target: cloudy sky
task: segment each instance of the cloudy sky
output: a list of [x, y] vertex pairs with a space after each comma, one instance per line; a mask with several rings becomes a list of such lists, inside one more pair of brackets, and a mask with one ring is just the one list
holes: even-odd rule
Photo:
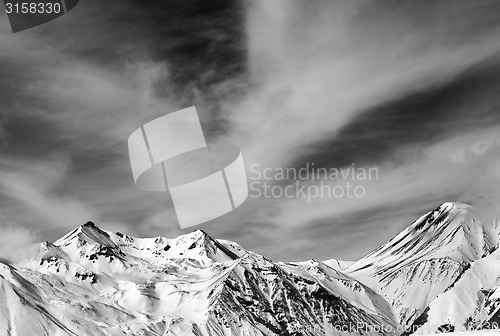
[[[353, 167], [378, 170], [378, 179], [365, 180], [322, 181], [331, 187], [349, 182], [364, 188], [364, 197], [319, 197], [309, 200], [299, 197], [250, 197], [238, 210], [198, 227], [214, 236], [234, 241], [276, 260], [302, 260], [310, 258], [358, 259], [409, 225], [417, 217], [446, 201], [462, 201], [495, 211], [500, 202], [500, 4], [497, 0], [382, 1], [358, 0], [213, 0], [209, 1], [163, 0], [85, 0], [66, 15], [41, 26], [13, 35], [6, 14], [0, 12], [0, 215], [0, 254], [42, 239], [52, 241], [90, 219], [102, 228], [143, 237], [162, 235], [170, 238], [191, 230], [180, 230], [169, 194], [140, 191], [134, 185], [128, 156], [127, 137], [144, 123], [172, 111], [196, 105], [209, 144], [230, 143], [241, 148], [251, 183], [258, 179], [249, 167], [298, 169], [306, 167], [345, 169]], [[266, 181], [279, 186], [294, 185], [295, 181]], [[302, 186], [318, 186], [319, 181], [299, 181]]]

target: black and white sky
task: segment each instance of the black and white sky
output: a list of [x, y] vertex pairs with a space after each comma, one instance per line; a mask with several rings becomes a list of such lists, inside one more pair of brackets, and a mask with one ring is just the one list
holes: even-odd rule
[[200, 227], [213, 236], [236, 241], [247, 248], [277, 260], [333, 259], [357, 259], [380, 245], [425, 212], [446, 201], [460, 201], [495, 210], [500, 203], [500, 4], [498, 0], [442, 0], [434, 1], [402, 0], [210, 0], [82, 0], [73, 10], [58, 19], [23, 32], [12, 34], [6, 14], [0, 12], [0, 213], [5, 219], [0, 229], [0, 254], [39, 240], [52, 241], [90, 219], [102, 228], [141, 237], [162, 236], [173, 237], [191, 230], [180, 230], [169, 195], [138, 190], [133, 183], [127, 150], [127, 137], [141, 124], [175, 110], [196, 105], [209, 143], [230, 143], [241, 147], [247, 168], [256, 163], [264, 167], [304, 167], [308, 164], [328, 168], [364, 167], [378, 169], [379, 179], [361, 182], [367, 193], [363, 198], [319, 198], [309, 201], [299, 198], [249, 198], [238, 210]]

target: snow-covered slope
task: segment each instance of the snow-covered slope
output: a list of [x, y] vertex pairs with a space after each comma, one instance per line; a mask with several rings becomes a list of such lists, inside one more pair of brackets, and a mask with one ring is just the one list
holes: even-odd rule
[[[405, 326], [410, 326], [424, 313], [431, 302], [450, 288], [469, 268], [475, 261], [485, 258], [498, 248], [499, 238], [499, 223], [495, 218], [486, 216], [470, 206], [459, 203], [444, 203], [435, 210], [421, 217], [405, 230], [370, 254], [345, 269], [346, 273], [368, 285], [387, 299], [393, 308], [399, 322]], [[445, 318], [438, 325], [447, 323]], [[473, 299], [477, 299], [476, 293]]]
[[33, 248], [30, 257], [14, 265], [0, 264], [0, 335], [18, 336], [33, 335], [236, 335], [325, 335], [325, 325], [376, 327], [394, 326], [389, 308], [380, 296], [365, 286], [320, 262], [308, 265], [275, 263], [234, 243], [215, 240], [200, 230], [174, 239], [159, 237], [147, 239], [139, 239], [102, 230], [88, 222], [52, 244], [47, 242]]
[[293, 263], [274, 262], [232, 242], [214, 239], [200, 230], [172, 239], [161, 237], [141, 239], [102, 230], [90, 222], [79, 227], [53, 243], [45, 242], [34, 247], [27, 253], [28, 257], [14, 264], [0, 263], [0, 336], [51, 335], [142, 335], [181, 336], [346, 335], [407, 335], [494, 328], [500, 326], [500, 225], [496, 219], [461, 203], [446, 203], [420, 218], [395, 237], [359, 261], [345, 262], [334, 259], [323, 261], [314, 260]]
[[323, 263], [334, 269], [339, 270], [337, 271], [342, 271], [348, 267], [355, 263], [355, 261], [349, 261], [334, 259], [327, 259], [329, 260], [324, 260]]
[[454, 284], [444, 293], [440, 295], [431, 302], [419, 322], [413, 326], [416, 334], [420, 334], [435, 331], [436, 326], [446, 327], [448, 330], [459, 331], [482, 329], [500, 329], [500, 321], [499, 317], [500, 303], [500, 251], [496, 250], [491, 254], [483, 258], [472, 263], [470, 266]]

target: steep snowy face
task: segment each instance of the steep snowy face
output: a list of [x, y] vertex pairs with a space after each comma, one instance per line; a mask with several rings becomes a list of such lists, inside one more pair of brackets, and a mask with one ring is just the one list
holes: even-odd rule
[[[353, 335], [394, 335], [397, 327], [391, 318], [389, 309], [383, 304], [384, 300], [380, 296], [361, 285], [357, 281], [339, 273], [320, 262], [311, 262], [311, 268], [296, 264], [274, 263], [259, 255], [249, 252], [230, 273], [218, 295], [221, 299], [217, 303], [216, 308], [217, 314], [222, 314], [225, 325], [232, 330], [226, 335], [239, 335], [241, 323], [254, 325], [266, 335], [340, 335], [350, 330]], [[222, 329], [218, 333], [222, 335]]]
[[357, 262], [345, 262], [336, 260], [296, 262], [273, 262], [232, 242], [214, 239], [200, 230], [172, 239], [163, 237], [137, 238], [102, 230], [90, 222], [74, 230], [54, 243], [45, 242], [32, 248], [26, 258], [14, 264], [0, 263], [0, 336], [51, 335], [143, 335], [213, 336], [316, 335], [398, 335], [406, 328], [404, 335], [434, 332], [482, 329], [500, 324], [500, 226], [495, 218], [486, 216], [469, 206], [458, 203], [446, 203], [422, 217], [384, 245]]
[[457, 203], [444, 203], [435, 210], [421, 217], [395, 237], [365, 257], [345, 269], [346, 273], [370, 286], [385, 297], [393, 307], [400, 323], [404, 325], [410, 325], [422, 314], [430, 302], [454, 283], [471, 263], [490, 254], [498, 248], [499, 238], [499, 225], [496, 219], [486, 217], [468, 205]]
[[496, 250], [488, 256], [473, 262], [457, 281], [445, 292], [430, 302], [429, 307], [412, 328], [417, 335], [434, 332], [440, 328], [455, 331], [490, 329], [500, 329], [500, 250]]
[[[11, 335], [45, 335], [67, 334], [67, 329], [77, 335], [155, 335], [186, 328], [196, 330], [196, 326], [203, 324], [212, 304], [209, 294], [214, 292], [227, 274], [237, 263], [238, 253], [242, 255], [246, 252], [236, 244], [222, 245], [200, 230], [174, 239], [160, 237], [148, 239], [138, 239], [101, 230], [89, 222], [54, 243], [43, 243], [33, 249], [31, 257], [12, 266], [6, 265], [0, 272], [8, 297], [0, 298], [0, 315], [4, 316]], [[15, 319], [16, 312], [9, 311], [12, 303], [21, 307], [38, 322], [28, 327]]]
[[[127, 262], [144, 261], [156, 265], [161, 265], [172, 260], [180, 261], [185, 259], [201, 265], [209, 265], [215, 262], [224, 262], [236, 259], [246, 252], [240, 245], [228, 242], [226, 247], [199, 229], [189, 234], [173, 239], [163, 237], [149, 238], [135, 238], [119, 233], [106, 232], [90, 222], [76, 229], [54, 243], [54, 246], [65, 252], [73, 260], [81, 260], [83, 255], [94, 264], [100, 260], [106, 260], [120, 265]], [[127, 260], [122, 259], [127, 255]]]
[[370, 273], [379, 274], [385, 273], [397, 268], [404, 267], [417, 261], [442, 258], [446, 257], [458, 262], [470, 262], [478, 259], [488, 254], [497, 247], [499, 240], [499, 230], [498, 221], [490, 219], [482, 219], [483, 215], [479, 214], [475, 209], [468, 205], [459, 203], [444, 203], [435, 210], [421, 217], [395, 237], [367, 256], [348, 267], [349, 272], [361, 272], [365, 269], [370, 269]]
[[339, 271], [343, 271], [354, 263], [356, 261], [349, 261], [334, 259], [327, 259], [329, 260], [324, 260], [323, 263], [334, 269]]
[[359, 335], [391, 335], [395, 325], [390, 309], [381, 296], [355, 280], [320, 262], [301, 264], [275, 263], [232, 242], [216, 240], [199, 230], [174, 239], [161, 237], [141, 239], [102, 230], [89, 222], [71, 232], [53, 244], [46, 242], [33, 248], [28, 258], [13, 265], [0, 264], [0, 326], [5, 326], [0, 335], [143, 335], [201, 335], [205, 336], [234, 335], [342, 335], [341, 330], [350, 330]]
[[288, 273], [296, 277], [299, 277], [319, 284], [324, 288], [331, 292], [336, 294], [356, 307], [377, 316], [386, 317], [386, 322], [395, 320], [392, 314], [391, 308], [384, 298], [357, 280], [329, 266], [324, 262], [313, 260], [294, 263], [280, 263], [280, 266]]

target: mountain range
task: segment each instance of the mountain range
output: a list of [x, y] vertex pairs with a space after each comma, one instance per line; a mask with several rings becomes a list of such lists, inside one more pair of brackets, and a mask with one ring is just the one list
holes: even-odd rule
[[171, 239], [163, 237], [135, 238], [122, 233], [103, 230], [90, 221], [52, 243], [44, 242], [30, 248], [24, 257], [14, 262], [0, 260], [0, 336], [118, 335], [179, 336], [347, 335], [414, 335], [500, 328], [500, 224], [497, 218], [465, 204], [448, 202], [425, 214], [392, 239], [358, 261], [312, 260], [301, 262], [274, 262], [231, 241], [214, 239], [204, 231], [199, 230]]

